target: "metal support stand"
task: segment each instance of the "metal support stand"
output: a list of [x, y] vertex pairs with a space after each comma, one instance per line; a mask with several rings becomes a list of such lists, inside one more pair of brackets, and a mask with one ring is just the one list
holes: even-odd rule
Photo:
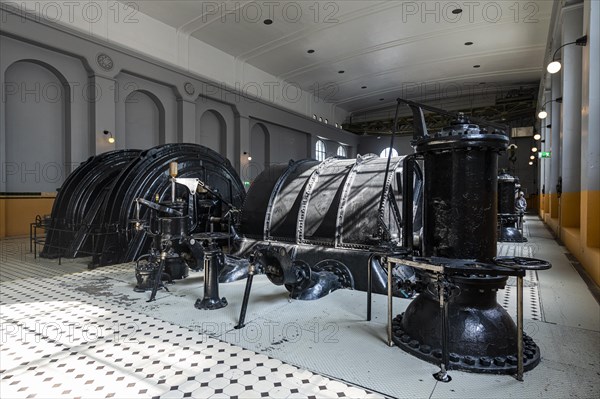
[[228, 303], [225, 297], [221, 298], [219, 296], [218, 276], [219, 270], [219, 258], [221, 254], [221, 251], [216, 249], [210, 249], [204, 252], [204, 297], [201, 299], [197, 299], [194, 306], [198, 309], [209, 310], [219, 309], [227, 306]]
[[448, 362], [448, 304], [445, 297], [445, 291], [443, 277], [441, 273], [436, 274], [439, 298], [439, 303], [441, 315], [442, 341], [442, 357], [439, 371], [433, 374], [433, 377], [440, 382], [449, 382], [453, 379], [447, 374]]
[[523, 236], [523, 221], [524, 217], [523, 213], [519, 213], [518, 221], [517, 224], [517, 228], [521, 235], [522, 238]]
[[160, 253], [160, 261], [158, 269], [156, 273], [154, 285], [151, 294], [150, 299], [146, 302], [150, 302], [154, 301], [159, 287], [164, 287], [168, 292], [168, 290], [162, 283], [162, 275], [164, 271], [167, 252], [166, 248]]
[[372, 315], [372, 266], [371, 259], [370, 257], [368, 261], [367, 278], [367, 321], [371, 321]]
[[516, 379], [519, 381], [523, 381], [524, 366], [523, 359], [523, 276], [518, 274], [517, 279], [517, 374]]
[[242, 329], [245, 325], [245, 320], [247, 308], [248, 303], [254, 274], [255, 274], [255, 267], [253, 263], [249, 263], [248, 274], [245, 290], [238, 324], [233, 328], [238, 329]]
[[388, 346], [393, 346], [392, 335], [393, 305], [392, 298], [393, 300], [392, 291], [392, 264], [388, 259], [387, 266], [387, 288], [388, 288], [387, 292], [388, 306], [388, 321], [387, 330]]

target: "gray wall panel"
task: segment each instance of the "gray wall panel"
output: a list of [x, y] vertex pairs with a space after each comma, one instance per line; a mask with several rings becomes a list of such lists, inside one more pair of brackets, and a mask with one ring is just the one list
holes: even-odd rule
[[[312, 157], [316, 140], [322, 138], [332, 142], [330, 154], [335, 154], [339, 142], [348, 145], [349, 157], [356, 154], [357, 136], [282, 107], [244, 94], [207, 79], [201, 75], [162, 62], [124, 48], [45, 21], [5, 17], [7, 10], [1, 9], [3, 21], [0, 32], [0, 79], [5, 83], [4, 71], [15, 61], [29, 59], [46, 63], [64, 75], [72, 94], [68, 119], [62, 129], [65, 137], [63, 163], [78, 163], [97, 153], [132, 146], [148, 146], [155, 143], [156, 125], [159, 132], [158, 143], [203, 141], [203, 135], [215, 139], [208, 146], [216, 146], [218, 136], [219, 152], [226, 156], [242, 176], [248, 178], [256, 174], [245, 153], [256, 153], [252, 162], [260, 165]], [[224, 132], [206, 133], [201, 130], [201, 117], [209, 110], [218, 114], [224, 123]], [[6, 134], [5, 123], [0, 123], [0, 163], [4, 174], [0, 191], [5, 191], [6, 157]], [[143, 95], [135, 96], [140, 103], [126, 105], [125, 100], [136, 89], [152, 97], [158, 111], [158, 123], [155, 110]], [[266, 133], [264, 137], [250, 131], [257, 122], [261, 122]], [[21, 189], [32, 192], [50, 190], [35, 183]], [[110, 130], [114, 135], [117, 143], [109, 144], [103, 130]], [[4, 102], [0, 106], [0, 115], [5, 120], [6, 108]], [[137, 141], [149, 139], [145, 130], [151, 130], [152, 141]], [[50, 124], [52, 117], [40, 117]], [[99, 54], [103, 61], [110, 60], [109, 64], [99, 62]], [[39, 115], [54, 112], [49, 108]], [[56, 153], [49, 158], [60, 157]], [[20, 153], [29, 148], [15, 151]]]

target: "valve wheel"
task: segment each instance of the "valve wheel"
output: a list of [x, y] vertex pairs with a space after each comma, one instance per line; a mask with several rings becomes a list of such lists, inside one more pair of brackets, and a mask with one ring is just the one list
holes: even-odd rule
[[551, 268], [551, 263], [543, 260], [539, 259], [524, 257], [499, 257], [495, 258], [496, 265], [504, 266], [512, 268], [518, 268], [526, 270], [546, 270]]

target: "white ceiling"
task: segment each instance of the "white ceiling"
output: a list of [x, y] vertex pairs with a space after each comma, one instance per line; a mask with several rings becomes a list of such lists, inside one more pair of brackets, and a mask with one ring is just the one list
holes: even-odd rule
[[[260, 69], [312, 92], [317, 90], [320, 97], [352, 113], [364, 112], [388, 106], [399, 96], [423, 101], [432, 96], [461, 97], [472, 95], [475, 88], [493, 90], [538, 83], [542, 77], [544, 56], [553, 1], [509, 0], [468, 2], [452, 1], [355, 1], [349, 0], [327, 1], [174, 1], [138, 1], [139, 11], [144, 13]], [[274, 22], [267, 26], [263, 21], [269, 17]], [[464, 10], [459, 14], [451, 13], [456, 7]], [[469, 47], [464, 42], [474, 42]]]

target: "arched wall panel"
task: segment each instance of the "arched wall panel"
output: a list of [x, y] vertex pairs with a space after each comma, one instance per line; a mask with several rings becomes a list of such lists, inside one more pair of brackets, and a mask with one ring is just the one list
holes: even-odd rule
[[263, 171], [268, 168], [270, 163], [269, 142], [269, 133], [267, 127], [261, 123], [257, 123], [252, 126], [250, 133], [250, 150], [249, 155], [253, 158], [248, 164], [248, 170], [246, 174], [251, 182]]
[[64, 173], [66, 149], [66, 139], [70, 130], [69, 115], [69, 87], [62, 75], [58, 76], [45, 65], [29, 61], [20, 61], [11, 65], [5, 72], [5, 96], [6, 118], [5, 123], [6, 135], [5, 142], [6, 160], [5, 167], [7, 192], [55, 192], [64, 180]]
[[142, 91], [136, 90], [127, 96], [125, 100], [125, 130], [124, 135], [125, 143], [125, 148], [132, 149], [139, 149], [143, 150], [148, 149], [160, 144], [161, 131], [164, 132], [164, 109], [159, 108], [155, 101], [149, 95]]
[[[225, 127], [219, 138], [219, 148], [209, 147], [214, 149], [222, 155], [233, 161], [239, 156], [236, 149], [236, 140], [239, 140], [236, 136], [236, 115], [235, 106], [209, 98], [200, 95], [196, 100], [196, 121], [195, 125], [196, 143], [204, 145], [208, 145], [198, 141], [199, 136], [203, 136], [208, 133], [202, 132], [201, 123], [202, 117], [209, 111], [213, 112]], [[201, 139], [210, 140], [207, 136]], [[247, 123], [247, 120], [243, 122]]]
[[[54, 192], [70, 172], [93, 153], [93, 142], [89, 130], [89, 116], [90, 100], [87, 92], [89, 88], [86, 68], [82, 60], [1, 35], [0, 40], [0, 79], [4, 96], [0, 105], [0, 162], [1, 167], [0, 191], [13, 191], [16, 187], [7, 188], [8, 174], [17, 174], [19, 191], [32, 192]], [[39, 107], [41, 113], [25, 111], [30, 115], [21, 121], [29, 125], [39, 123], [46, 129], [44, 121], [52, 121], [54, 113], [46, 108], [56, 111], [60, 102], [66, 104], [58, 114], [62, 119], [63, 126], [62, 153], [61, 157], [45, 155], [55, 147], [46, 145], [46, 138], [35, 136], [26, 143], [27, 152], [17, 154], [7, 148], [7, 137], [12, 146], [17, 141], [26, 140], [20, 131], [8, 138], [6, 133], [11, 130], [15, 119], [23, 108]], [[45, 71], [60, 82], [59, 87], [69, 87], [58, 96], [56, 80], [51, 82], [46, 79], [30, 78], [26, 75], [34, 69]], [[30, 163], [30, 157], [36, 158], [36, 162], [45, 163], [45, 168], [35, 172], [36, 164], [20, 168], [21, 162]], [[15, 69], [21, 77], [26, 79], [26, 85], [15, 81]], [[14, 170], [12, 162], [19, 156], [19, 168]], [[18, 98], [19, 110], [15, 115], [15, 103], [7, 104]], [[50, 119], [44, 119], [46, 113], [51, 113]], [[46, 163], [48, 159], [52, 159], [51, 164]]]
[[[116, 141], [115, 148], [120, 149], [146, 149], [159, 144], [178, 142], [177, 132], [178, 124], [177, 99], [172, 87], [154, 82], [122, 71], [117, 75], [115, 83], [115, 135]], [[150, 136], [143, 132], [143, 128], [152, 130], [157, 136]], [[144, 120], [137, 117], [142, 114], [149, 118], [152, 108], [152, 119]], [[154, 112], [158, 109], [158, 122]], [[154, 102], [155, 108], [150, 105]], [[141, 144], [146, 147], [141, 148]]]
[[226, 147], [226, 139], [227, 125], [223, 116], [218, 112], [214, 110], [206, 110], [200, 117], [199, 122], [196, 127], [196, 144], [200, 144], [209, 148], [223, 155]]

